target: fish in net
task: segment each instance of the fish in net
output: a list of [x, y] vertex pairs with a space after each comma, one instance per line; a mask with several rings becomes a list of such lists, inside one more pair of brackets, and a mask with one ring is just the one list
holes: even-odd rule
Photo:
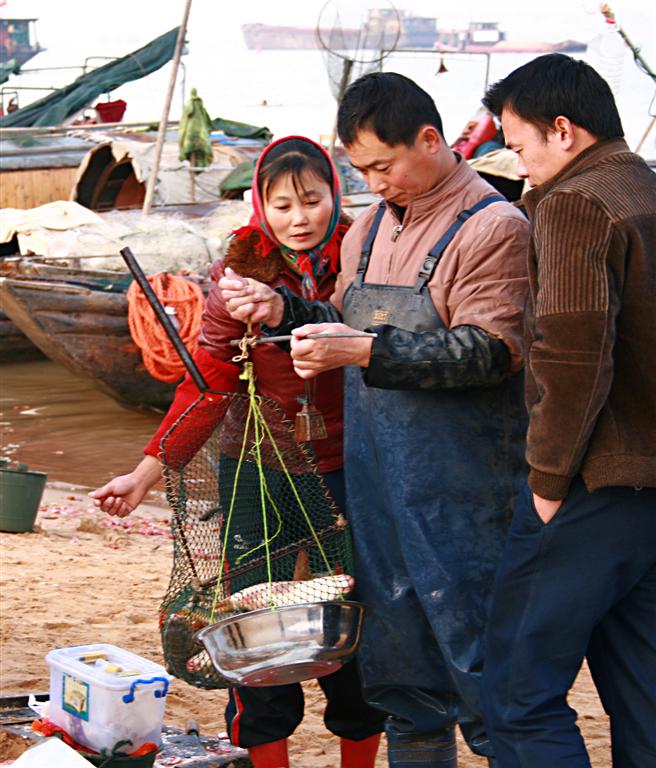
[[168, 500], [172, 510], [173, 564], [169, 586], [160, 608], [160, 627], [165, 660], [170, 673], [200, 688], [223, 688], [230, 684], [215, 669], [207, 652], [194, 639], [194, 633], [218, 620], [245, 611], [344, 598], [353, 589], [353, 556], [348, 522], [336, 506], [306, 444], [296, 441], [294, 428], [274, 401], [257, 396], [251, 362], [244, 365], [249, 392], [225, 394], [205, 391], [176, 422], [162, 440], [161, 451]]

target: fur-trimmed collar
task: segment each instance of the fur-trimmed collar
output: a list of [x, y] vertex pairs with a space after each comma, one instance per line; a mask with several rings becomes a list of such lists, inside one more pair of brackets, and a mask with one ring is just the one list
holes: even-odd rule
[[[278, 248], [273, 249], [265, 258], [261, 257], [258, 252], [259, 248], [260, 234], [254, 231], [244, 239], [232, 237], [223, 261], [224, 268], [229, 267], [242, 276], [252, 278], [265, 283], [273, 282], [286, 268], [286, 264], [282, 254]], [[343, 212], [340, 217], [340, 223], [351, 225], [352, 219]]]
[[265, 259], [259, 255], [258, 250], [260, 235], [256, 232], [252, 232], [245, 240], [233, 236], [223, 261], [224, 268], [229, 267], [242, 276], [252, 278], [264, 283], [273, 282], [285, 268], [285, 262], [279, 249], [273, 249]]

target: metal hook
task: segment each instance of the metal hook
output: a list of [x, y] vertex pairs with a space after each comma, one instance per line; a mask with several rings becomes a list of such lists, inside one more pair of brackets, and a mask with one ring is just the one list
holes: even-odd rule
[[251, 323], [249, 322], [246, 327], [246, 331], [243, 337], [238, 341], [237, 345], [240, 351], [240, 354], [233, 357], [232, 362], [238, 363], [248, 359], [250, 354], [250, 350], [255, 344], [257, 340], [257, 336], [253, 332]]

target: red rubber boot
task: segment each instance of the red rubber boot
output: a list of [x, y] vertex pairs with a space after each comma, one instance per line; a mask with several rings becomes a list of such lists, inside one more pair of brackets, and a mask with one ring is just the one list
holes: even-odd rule
[[341, 768], [374, 768], [381, 735], [376, 734], [363, 740], [357, 741], [341, 738], [340, 740], [341, 762]]
[[282, 739], [277, 741], [248, 748], [248, 753], [254, 768], [289, 768], [288, 747], [287, 739]]

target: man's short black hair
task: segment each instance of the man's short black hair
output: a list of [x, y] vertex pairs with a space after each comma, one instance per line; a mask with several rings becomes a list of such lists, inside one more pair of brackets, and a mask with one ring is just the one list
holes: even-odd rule
[[339, 106], [337, 123], [338, 135], [343, 145], [348, 146], [355, 141], [359, 132], [363, 130], [371, 130], [379, 140], [391, 146], [403, 143], [408, 146], [412, 146], [421, 127], [427, 124], [435, 127], [443, 137], [442, 121], [433, 99], [413, 81], [400, 74], [388, 72], [377, 72], [362, 76], [347, 89]]
[[485, 107], [499, 118], [504, 108], [510, 110], [520, 118], [534, 125], [545, 135], [558, 115], [565, 116], [574, 124], [586, 130], [598, 139], [616, 138], [624, 135], [620, 117], [609, 85], [591, 66], [584, 62], [559, 53], [540, 56], [523, 65], [489, 88], [482, 101]]

